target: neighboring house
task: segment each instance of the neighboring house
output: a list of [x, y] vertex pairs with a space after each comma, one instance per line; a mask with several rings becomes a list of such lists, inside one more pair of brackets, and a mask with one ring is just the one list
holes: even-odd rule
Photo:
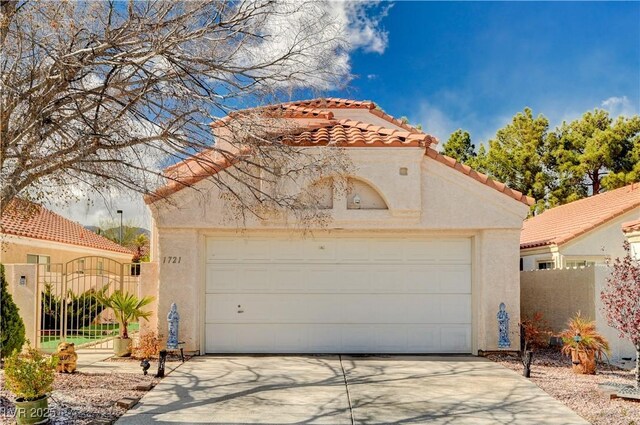
[[630, 243], [632, 253], [636, 258], [640, 260], [640, 219], [628, 222], [622, 224], [622, 229], [626, 237]]
[[63, 217], [41, 206], [22, 200], [14, 200], [7, 208], [2, 216], [0, 223], [0, 263], [6, 264], [17, 263], [25, 263], [48, 264], [65, 263], [80, 257], [91, 256], [106, 257], [120, 262], [127, 263], [131, 262], [133, 252], [85, 228], [81, 225]]
[[[298, 129], [288, 137], [289, 143], [321, 149], [328, 144], [344, 147], [356, 170], [348, 177], [352, 190], [345, 192], [329, 186], [323, 206], [332, 218], [327, 227], [300, 228], [282, 219], [249, 219], [240, 226], [224, 218], [227, 206], [205, 169], [190, 159], [167, 170], [175, 180], [156, 192], [167, 199], [146, 198], [153, 216], [152, 259], [159, 263], [158, 310], [159, 332], [166, 335], [166, 316], [172, 302], [177, 304], [180, 315], [180, 340], [186, 341], [186, 348], [204, 353], [469, 353], [500, 348], [497, 315], [503, 302], [511, 321], [511, 349], [519, 349], [517, 330], [520, 308], [518, 257], [521, 225], [533, 200], [435, 151], [436, 139], [377, 110], [374, 103], [335, 99], [320, 99], [283, 104], [277, 107]], [[220, 123], [214, 124], [214, 135], [220, 135]], [[194, 185], [197, 190], [183, 189], [187, 185]]]
[[636, 183], [618, 189], [606, 192], [550, 209], [524, 221], [520, 242], [521, 270], [548, 269], [586, 266], [605, 263], [606, 257], [616, 257], [624, 255], [623, 245], [626, 238], [621, 225], [640, 216], [640, 184]]

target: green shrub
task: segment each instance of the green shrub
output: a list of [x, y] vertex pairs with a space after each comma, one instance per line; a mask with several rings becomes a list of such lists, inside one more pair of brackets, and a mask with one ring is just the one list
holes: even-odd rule
[[0, 263], [0, 282], [1, 286], [0, 291], [0, 358], [4, 358], [16, 350], [20, 351], [25, 342], [25, 328], [24, 323], [19, 314], [19, 309], [14, 302], [12, 297], [8, 290], [8, 285], [5, 279], [4, 266]]
[[52, 391], [55, 374], [55, 370], [58, 359], [54, 356], [47, 356], [38, 350], [29, 346], [24, 354], [14, 351], [10, 356], [6, 358], [4, 367], [6, 388], [14, 394], [17, 398], [21, 398], [27, 401], [33, 401], [43, 396]]
[[62, 304], [66, 302], [66, 328], [69, 330], [75, 330], [84, 328], [92, 324], [95, 319], [101, 314], [105, 307], [99, 300], [100, 297], [104, 297], [108, 289], [108, 285], [105, 285], [101, 290], [90, 289], [79, 295], [75, 295], [72, 291], [68, 291], [65, 301], [59, 296], [53, 293], [52, 285], [47, 283], [42, 294], [41, 302], [42, 314], [42, 329], [47, 330], [62, 330]]

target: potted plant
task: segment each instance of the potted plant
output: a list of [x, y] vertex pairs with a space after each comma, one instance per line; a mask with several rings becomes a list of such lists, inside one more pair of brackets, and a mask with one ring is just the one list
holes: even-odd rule
[[147, 320], [152, 315], [152, 311], [142, 311], [143, 307], [153, 302], [153, 297], [148, 296], [141, 299], [132, 294], [123, 292], [118, 290], [108, 297], [101, 296], [100, 301], [108, 308], [112, 309], [119, 324], [119, 336], [114, 339], [114, 354], [119, 357], [123, 357], [131, 355], [132, 350], [131, 345], [131, 340], [128, 334], [128, 327], [129, 323], [139, 320], [141, 318]]
[[4, 367], [6, 388], [16, 396], [16, 419], [18, 424], [39, 424], [48, 422], [49, 418], [48, 399], [48, 393], [52, 392], [57, 360], [56, 356], [47, 356], [35, 348], [28, 346], [25, 352], [21, 354], [17, 350], [5, 359]]
[[570, 319], [567, 323], [567, 328], [559, 335], [563, 340], [562, 354], [572, 357], [572, 368], [575, 373], [582, 374], [595, 374], [596, 368], [596, 359], [601, 360], [603, 354], [609, 354], [609, 344], [607, 340], [596, 331], [595, 321], [591, 321], [582, 317], [579, 311], [575, 317]]

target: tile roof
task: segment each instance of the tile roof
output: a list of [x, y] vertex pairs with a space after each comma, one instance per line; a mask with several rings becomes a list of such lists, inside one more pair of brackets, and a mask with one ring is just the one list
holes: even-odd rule
[[314, 98], [316, 99], [303, 100], [288, 102], [285, 104], [323, 109], [327, 108], [332, 109], [332, 108], [339, 109], [375, 109], [376, 105], [374, 102], [366, 100], [363, 101], [337, 98]]
[[493, 180], [484, 174], [476, 171], [468, 166], [458, 162], [453, 158], [444, 155], [437, 152], [435, 149], [427, 148], [426, 153], [427, 156], [464, 174], [508, 196], [529, 206], [535, 205], [535, 200], [532, 198], [523, 194], [517, 190], [511, 189], [504, 184], [500, 182]]
[[628, 212], [640, 206], [640, 184], [636, 183], [618, 189], [606, 192], [550, 209], [532, 218], [525, 220], [521, 235], [521, 249], [552, 245], [560, 245], [590, 231], [612, 219]]
[[424, 147], [437, 142], [434, 137], [424, 133], [414, 133], [407, 131], [394, 130], [354, 120], [344, 119], [337, 121], [329, 121], [316, 127], [310, 128], [296, 135], [287, 135], [282, 138], [284, 142], [302, 146], [316, 146], [331, 145], [349, 147], [362, 147], [405, 146]]
[[[323, 146], [330, 145], [353, 148], [360, 147], [424, 147], [436, 142], [434, 137], [424, 133], [416, 133], [386, 128], [353, 120], [345, 119], [341, 120], [323, 120], [310, 125], [305, 125], [294, 130], [287, 130], [291, 133], [280, 137], [284, 143], [299, 146]], [[248, 153], [248, 150], [235, 155], [212, 150], [198, 153], [192, 157], [166, 168], [164, 173], [168, 180], [167, 184], [159, 188], [152, 194], [145, 197], [145, 202], [150, 203], [170, 195], [184, 188], [189, 187], [206, 178], [216, 174], [237, 162], [241, 155]]]
[[[533, 199], [461, 164], [451, 158], [440, 154], [430, 147], [438, 143], [437, 139], [379, 110], [373, 102], [331, 98], [318, 98], [248, 109], [231, 113], [226, 117], [211, 124], [213, 128], [228, 125], [236, 118], [252, 116], [270, 118], [304, 119], [294, 125], [294, 129], [287, 129], [287, 134], [280, 136], [283, 142], [299, 146], [320, 146], [331, 145], [345, 147], [426, 147], [426, 155], [510, 197], [527, 205], [533, 205]], [[232, 165], [239, 160], [229, 155], [225, 156], [213, 149], [198, 153], [192, 157], [166, 168], [164, 173], [169, 182], [154, 193], [145, 197], [145, 201], [149, 204], [177, 192], [219, 172]], [[351, 119], [336, 119], [329, 109], [364, 109], [406, 131], [384, 127]]]
[[241, 155], [249, 152], [241, 152], [234, 157], [230, 154], [224, 155], [220, 152], [216, 151], [205, 151], [197, 154], [190, 158], [173, 165], [165, 170], [165, 175], [167, 179], [167, 183], [150, 194], [144, 196], [144, 200], [148, 205], [175, 193], [186, 187], [190, 187], [203, 180], [214, 175], [238, 162]]
[[622, 229], [624, 233], [629, 233], [633, 232], [640, 231], [640, 219], [628, 222], [622, 224]]
[[0, 220], [0, 233], [42, 240], [57, 242], [74, 245], [133, 255], [132, 251], [112, 241], [85, 228], [81, 225], [57, 214], [39, 205], [20, 199], [14, 199], [7, 207]]
[[317, 99], [303, 100], [283, 103], [279, 104], [247, 109], [232, 112], [223, 118], [215, 121], [210, 125], [213, 127], [220, 127], [228, 123], [234, 118], [240, 117], [244, 114], [259, 113], [266, 113], [270, 117], [295, 118], [322, 118], [330, 120], [334, 118], [334, 114], [327, 109], [361, 109], [368, 110], [371, 114], [391, 123], [410, 132], [417, 133], [423, 133], [419, 129], [378, 109], [375, 103], [371, 101], [361, 101], [345, 99], [331, 98], [315, 98]]

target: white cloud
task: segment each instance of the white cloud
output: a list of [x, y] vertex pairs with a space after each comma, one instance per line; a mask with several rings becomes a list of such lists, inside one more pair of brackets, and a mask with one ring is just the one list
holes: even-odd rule
[[352, 49], [362, 48], [366, 52], [384, 53], [388, 43], [388, 32], [381, 29], [381, 21], [388, 13], [391, 6], [386, 7], [377, 15], [371, 14], [372, 8], [379, 2], [344, 1], [346, 2], [333, 2], [329, 3], [329, 7], [333, 9], [337, 17], [339, 18], [346, 34], [347, 41]]
[[451, 133], [461, 127], [457, 122], [448, 116], [440, 109], [432, 104], [427, 100], [422, 101], [417, 109], [417, 118], [409, 120], [414, 124], [421, 124], [425, 132], [431, 135], [436, 136], [439, 141], [438, 150], [447, 141]]
[[104, 197], [97, 195], [91, 196], [86, 196], [78, 201], [73, 201], [63, 204], [52, 204], [46, 205], [46, 207], [69, 219], [80, 223], [85, 226], [90, 225], [98, 226], [106, 224], [119, 222], [120, 218], [116, 211], [123, 210], [123, 222], [125, 223], [150, 229], [151, 221], [149, 211], [142, 199], [142, 196], [137, 194], [115, 194]]
[[629, 116], [634, 115], [638, 113], [638, 105], [633, 105], [631, 101], [625, 96], [617, 97], [613, 96], [615, 97], [610, 97], [601, 102], [601, 107], [609, 111], [611, 115], [615, 117], [621, 115], [625, 116]]
[[303, 87], [324, 90], [336, 88], [348, 82], [352, 79], [350, 57], [355, 50], [383, 54], [388, 44], [388, 32], [381, 28], [381, 22], [388, 12], [389, 7], [380, 9], [377, 2], [350, 1], [340, 2], [314, 1], [302, 2], [290, 0], [273, 3], [273, 11], [262, 20], [256, 23], [261, 34], [261, 41], [247, 47], [237, 58], [244, 64], [249, 63], [260, 65], [259, 71], [278, 85], [292, 88]]

